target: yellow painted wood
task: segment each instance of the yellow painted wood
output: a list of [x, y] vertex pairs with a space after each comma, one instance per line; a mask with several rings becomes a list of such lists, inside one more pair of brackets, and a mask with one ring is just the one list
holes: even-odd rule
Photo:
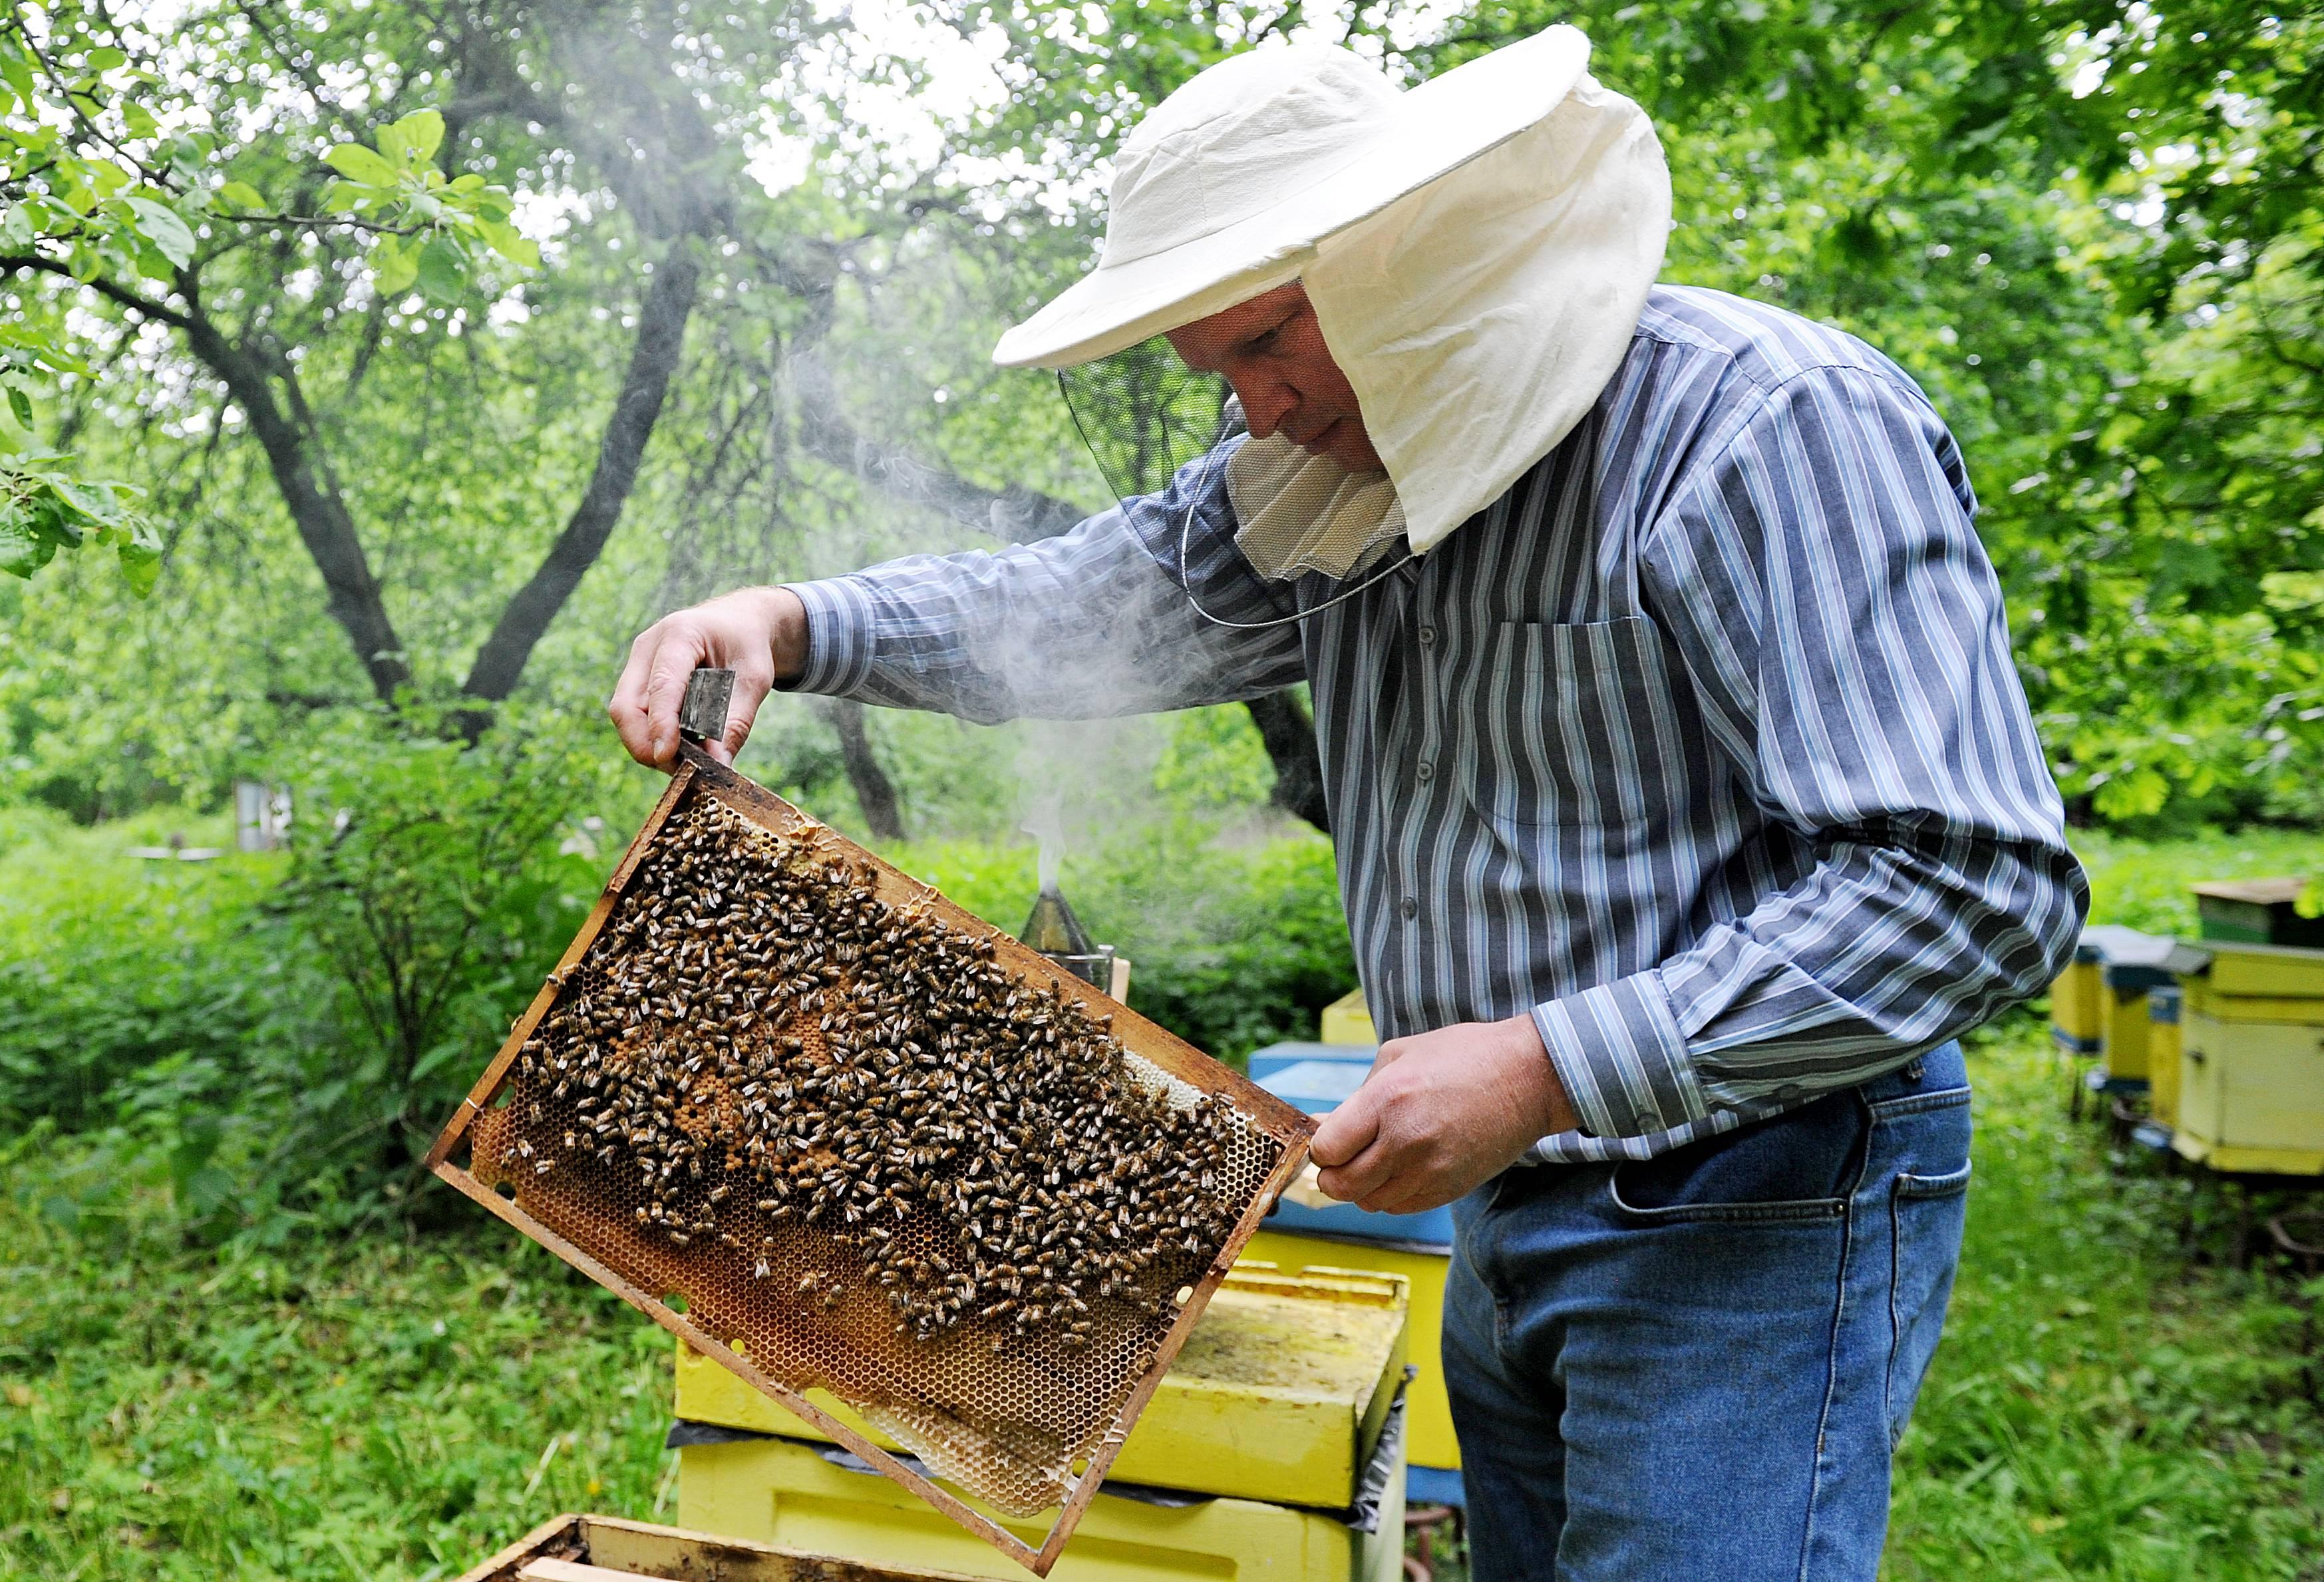
[[1380, 1041], [1360, 988], [1323, 1009], [1320, 1024], [1320, 1041], [1328, 1044], [1378, 1044]]
[[2211, 990], [2220, 995], [2324, 998], [2324, 951], [2219, 942], [2206, 942], [2203, 947], [2214, 953], [2208, 975]]
[[2100, 1058], [2109, 1076], [2118, 1079], [2147, 1080], [2150, 1074], [2148, 1051], [2151, 1025], [2145, 988], [2127, 989], [2109, 986], [2103, 990], [2107, 1010]]
[[[1378, 1437], [1406, 1363], [1412, 1284], [1402, 1272], [1334, 1270], [1306, 1277], [1239, 1265], [1221, 1286], [1124, 1444], [1108, 1476], [1125, 1481], [1277, 1503], [1330, 1507], [1347, 1505]], [[677, 1349], [675, 1415], [691, 1421], [805, 1439], [825, 1436], [682, 1343]], [[825, 1393], [811, 1390], [809, 1399], [885, 1448], [899, 1448]]]
[[2324, 1173], [2324, 1030], [2313, 1025], [2224, 1021], [2202, 1009], [2190, 1007], [2184, 1013], [2174, 1145], [2183, 1155], [2216, 1169], [2301, 1174]]
[[2084, 1046], [2094, 1046], [2103, 1035], [2101, 999], [2104, 989], [2101, 964], [2096, 961], [2073, 961], [2051, 986], [2052, 1023], [2058, 1031]]
[[1398, 1275], [1408, 1283], [1410, 1306], [1407, 1353], [1417, 1372], [1406, 1391], [1406, 1430], [1410, 1461], [1416, 1466], [1458, 1469], [1461, 1464], [1441, 1363], [1444, 1284], [1450, 1257], [1351, 1240], [1329, 1239], [1262, 1228], [1244, 1248], [1242, 1265], [1268, 1262], [1290, 1274], [1314, 1276], [1345, 1268]]
[[[763, 1439], [679, 1450], [678, 1518], [687, 1527], [905, 1570], [937, 1570], [1014, 1582], [1031, 1575], [883, 1476], [833, 1466], [810, 1444], [793, 1439]], [[1404, 1479], [1400, 1465], [1386, 1499], [1378, 1534], [1359, 1534], [1330, 1515], [1237, 1498], [1217, 1498], [1174, 1510], [1101, 1494], [1093, 1502], [1051, 1574], [1051, 1582], [1185, 1582], [1191, 1577], [1274, 1582], [1397, 1582], [1401, 1576]], [[1014, 1519], [976, 1504], [976, 1508], [1033, 1543], [1047, 1532], [1046, 1518]]]
[[2173, 1150], [2190, 1160], [2223, 1173], [2276, 1173], [2291, 1175], [2324, 1175], [2324, 1151], [2215, 1147], [2198, 1139], [2174, 1135]]
[[2175, 1127], [2182, 1072], [2183, 1042], [2182, 1026], [2179, 1023], [2150, 1020], [2148, 1045], [2150, 1090], [2148, 1108], [2153, 1118], [2163, 1125]]
[[2324, 1026], [2324, 997], [2230, 995], [2217, 991], [2207, 974], [2186, 974], [2180, 976], [2186, 1006], [2225, 1022], [2263, 1022]]

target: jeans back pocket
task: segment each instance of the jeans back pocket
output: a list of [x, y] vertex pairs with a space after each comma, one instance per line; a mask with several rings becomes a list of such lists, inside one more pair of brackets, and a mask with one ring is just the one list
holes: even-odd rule
[[1894, 1176], [1889, 1194], [1891, 1349], [1886, 1390], [1891, 1449], [1902, 1436], [1940, 1338], [1959, 1260], [1972, 1164], [1967, 1156], [1969, 1139], [1968, 1093], [1962, 1089], [1957, 1104], [1943, 1104], [1892, 1120], [1914, 1130], [1904, 1167]]

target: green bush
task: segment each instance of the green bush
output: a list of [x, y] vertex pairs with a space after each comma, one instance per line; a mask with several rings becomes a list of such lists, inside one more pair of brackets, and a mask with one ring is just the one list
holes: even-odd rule
[[[1190, 818], [1125, 832], [1088, 854], [1066, 857], [1060, 885], [1093, 937], [1132, 959], [1131, 1006], [1207, 1053], [1237, 1064], [1268, 1042], [1314, 1038], [1321, 1009], [1355, 986], [1356, 974], [1328, 840], [1305, 830], [1246, 843], [1223, 842], [1212, 825]], [[1021, 925], [1038, 889], [1038, 853], [1032, 844], [932, 843], [890, 847], [883, 854], [970, 910], [1011, 933]]]
[[660, 784], [617, 779], [602, 738], [563, 718], [503, 722], [474, 746], [367, 710], [340, 717], [282, 774], [302, 798], [284, 884], [267, 905], [330, 988], [332, 1035], [326, 1044], [296, 1050], [274, 1074], [283, 1127], [278, 1158], [332, 1159], [356, 1172], [392, 1176], [416, 1160], [546, 976], [595, 900], [618, 847], [608, 830], [630, 824], [641, 808], [610, 827], [601, 811], [610, 803], [640, 803]]
[[[128, 857], [185, 811], [157, 810], [126, 824], [82, 831], [42, 810], [10, 810], [0, 823], [0, 1126], [90, 1133], [103, 1166], [57, 1201], [62, 1214], [96, 1204], [111, 1179], [166, 1182], [180, 1209], [209, 1232], [255, 1231], [276, 1239], [300, 1222], [340, 1223], [406, 1196], [414, 1162], [586, 915], [620, 844], [662, 782], [643, 771], [621, 777], [601, 738], [564, 719], [509, 721], [471, 748], [411, 717], [355, 710], [324, 720], [302, 746], [271, 767], [293, 787], [297, 810], [288, 852], [193, 864]], [[201, 839], [222, 844], [226, 832], [210, 819]]]
[[[280, 877], [279, 860], [241, 857], [199, 863], [133, 858], [129, 846], [162, 843], [167, 813], [98, 831], [81, 830], [46, 807], [0, 810], [0, 1129], [16, 1131], [44, 1117], [75, 1129], [111, 1118], [108, 1096], [122, 1079], [169, 1061], [231, 1069], [263, 1027], [283, 1013], [281, 962], [254, 925], [254, 905]], [[198, 825], [198, 842], [224, 839], [214, 823]]]

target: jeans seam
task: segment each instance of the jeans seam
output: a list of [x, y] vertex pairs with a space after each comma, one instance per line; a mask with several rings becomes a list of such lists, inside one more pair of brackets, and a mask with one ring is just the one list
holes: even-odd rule
[[1798, 1582], [1808, 1582], [1831, 1416], [1838, 1392], [1841, 1338], [1847, 1319], [1849, 1278], [1857, 1239], [1857, 1199], [1872, 1167], [1874, 1107], [1859, 1095], [1858, 1103], [1863, 1106], [1861, 1150], [1854, 1180], [1849, 1183], [1845, 1210], [1840, 1217], [1841, 1246], [1834, 1281], [1832, 1313], [1827, 1337], [1826, 1379], [1823, 1399], [1819, 1411], [1799, 1559]]
[[1891, 1333], [1888, 1355], [1882, 1375], [1883, 1391], [1883, 1427], [1892, 1458], [1897, 1443], [1894, 1403], [1895, 1371], [1902, 1347], [1902, 1319], [1898, 1305], [1902, 1273], [1903, 1195], [1893, 1189], [1888, 1200], [1890, 1243], [1890, 1274], [1887, 1302]]

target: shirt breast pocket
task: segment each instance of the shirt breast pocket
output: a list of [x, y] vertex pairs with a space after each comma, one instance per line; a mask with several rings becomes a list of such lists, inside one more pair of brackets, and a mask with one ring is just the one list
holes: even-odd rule
[[1682, 701], [1672, 694], [1663, 639], [1651, 620], [1637, 616], [1572, 625], [1507, 621], [1493, 627], [1469, 665], [1447, 676], [1442, 696], [1455, 786], [1491, 824], [1510, 832], [1565, 832], [1600, 848], [1632, 848], [1669, 820], [1686, 792], [1685, 731]]

